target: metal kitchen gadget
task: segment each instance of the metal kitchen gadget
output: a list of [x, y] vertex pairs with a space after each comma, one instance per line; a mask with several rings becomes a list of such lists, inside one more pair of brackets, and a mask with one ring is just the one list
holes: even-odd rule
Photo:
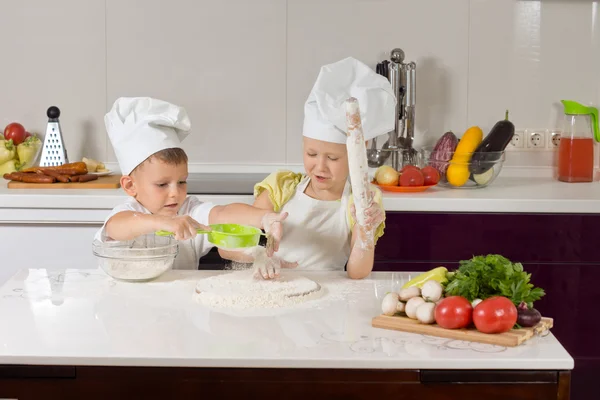
[[594, 141], [600, 141], [600, 134], [598, 126], [598, 108], [583, 105], [574, 101], [562, 100], [564, 108], [564, 122], [559, 145], [558, 166], [558, 180], [566, 182], [592, 182], [594, 170]]
[[59, 121], [60, 111], [57, 106], [50, 106], [47, 111], [48, 122], [41, 155], [40, 164], [41, 167], [58, 166], [68, 163], [68, 158], [66, 148], [65, 148]]
[[[220, 248], [231, 249], [247, 248], [257, 246], [261, 236], [268, 236], [258, 228], [250, 226], [235, 224], [213, 224], [209, 226], [213, 230], [209, 231], [198, 229], [197, 234], [207, 234], [209, 242]], [[173, 232], [163, 231], [157, 231], [155, 234], [159, 236], [172, 236]]]
[[397, 100], [394, 130], [388, 133], [388, 139], [380, 149], [377, 148], [377, 138], [373, 138], [371, 145], [367, 152], [369, 167], [374, 168], [382, 166], [391, 155], [391, 166], [398, 171], [405, 165], [416, 165], [419, 161], [419, 154], [413, 147], [416, 99], [416, 62], [404, 63], [405, 53], [401, 48], [394, 48], [390, 54], [390, 60], [385, 60], [377, 65], [376, 72], [386, 77], [390, 81]]

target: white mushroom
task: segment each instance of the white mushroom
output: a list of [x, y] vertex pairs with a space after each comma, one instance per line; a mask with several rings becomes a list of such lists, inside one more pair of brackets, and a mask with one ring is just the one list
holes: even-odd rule
[[383, 314], [391, 316], [395, 314], [398, 310], [399, 304], [403, 304], [398, 301], [398, 294], [394, 292], [386, 294], [382, 302], [382, 310]]
[[405, 303], [399, 301], [397, 305], [396, 311], [399, 312], [404, 312], [405, 310]]
[[409, 318], [416, 319], [416, 313], [417, 309], [421, 304], [426, 303], [424, 299], [420, 297], [414, 297], [407, 301], [405, 308], [405, 312]]
[[423, 298], [427, 301], [433, 302], [437, 302], [442, 296], [443, 290], [442, 285], [438, 281], [434, 280], [429, 280], [424, 283], [421, 289], [421, 294]]
[[472, 305], [473, 308], [475, 308], [478, 304], [482, 302], [482, 300], [480, 299], [474, 299], [471, 305]]
[[413, 285], [412, 287], [401, 289], [399, 293], [399, 297], [401, 301], [407, 301], [412, 298], [420, 296], [421, 292], [421, 291], [418, 287], [414, 286]]
[[434, 311], [436, 306], [436, 303], [426, 302], [417, 307], [416, 316], [419, 321], [424, 324], [433, 324], [435, 321], [435, 315]]

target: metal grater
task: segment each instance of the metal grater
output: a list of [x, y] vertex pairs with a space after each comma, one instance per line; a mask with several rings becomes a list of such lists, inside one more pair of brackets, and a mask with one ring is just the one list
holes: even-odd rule
[[63, 165], [69, 162], [66, 149], [64, 145], [59, 121], [60, 111], [56, 106], [50, 106], [47, 111], [48, 121], [40, 163], [42, 167]]

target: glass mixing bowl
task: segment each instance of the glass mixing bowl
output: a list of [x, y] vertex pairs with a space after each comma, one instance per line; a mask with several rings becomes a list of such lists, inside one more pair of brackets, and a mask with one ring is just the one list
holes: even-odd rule
[[174, 260], [178, 253], [178, 243], [173, 237], [163, 237], [152, 234], [148, 234], [129, 241], [112, 241], [102, 242], [95, 239], [92, 245], [94, 254], [98, 260], [100, 267], [110, 276], [116, 279], [126, 281], [146, 281], [155, 279], [173, 267]]
[[456, 189], [466, 189], [483, 188], [492, 184], [501, 172], [505, 158], [505, 152], [486, 152], [473, 157], [475, 153], [464, 153], [455, 158], [455, 153], [450, 153], [444, 154], [446, 159], [450, 158], [450, 161], [446, 161], [430, 158], [430, 148], [424, 151], [424, 159], [428, 161], [424, 164], [432, 166], [440, 172], [440, 180], [438, 184], [441, 186]]

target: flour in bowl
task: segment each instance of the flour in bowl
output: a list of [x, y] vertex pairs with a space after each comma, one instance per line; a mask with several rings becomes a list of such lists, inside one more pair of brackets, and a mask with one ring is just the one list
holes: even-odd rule
[[258, 309], [288, 307], [321, 297], [324, 292], [317, 282], [304, 277], [293, 274], [282, 274], [279, 278], [272, 280], [264, 280], [255, 278], [253, 269], [247, 269], [219, 275], [203, 279], [198, 282], [196, 288], [196, 300], [202, 304], [212, 308], [249, 309]]
[[168, 259], [144, 260], [137, 261], [129, 260], [114, 260], [108, 259], [102, 260], [101, 267], [107, 274], [114, 278], [122, 280], [141, 281], [153, 279], [161, 275], [172, 267], [174, 258]]

